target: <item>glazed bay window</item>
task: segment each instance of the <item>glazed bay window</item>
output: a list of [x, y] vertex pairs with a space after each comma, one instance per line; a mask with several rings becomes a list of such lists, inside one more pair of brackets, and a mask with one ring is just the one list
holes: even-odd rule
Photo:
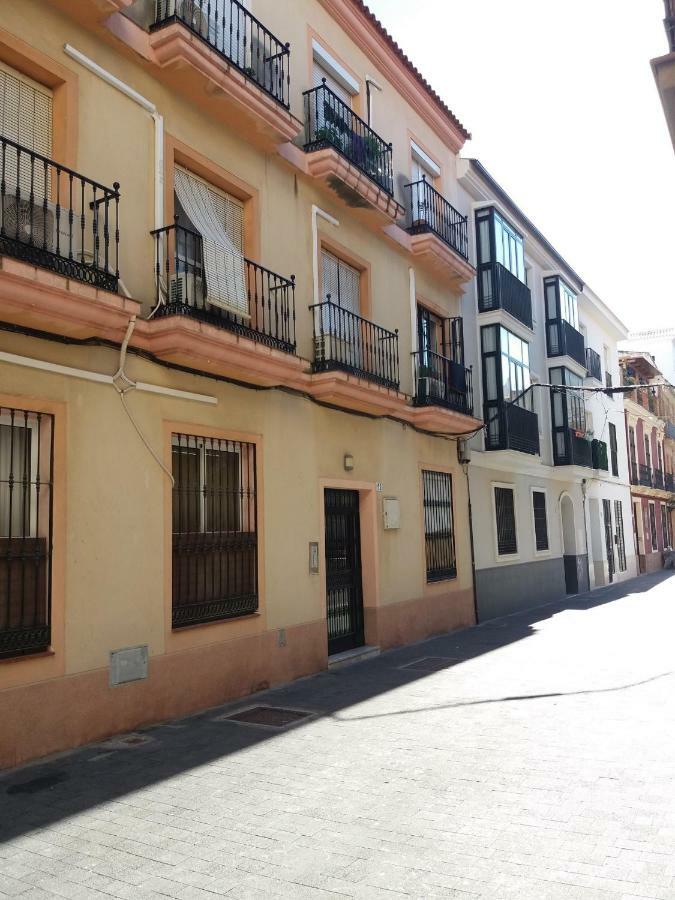
[[562, 278], [555, 276], [544, 279], [546, 319], [547, 353], [551, 357], [568, 355], [586, 369], [586, 358], [584, 340], [579, 328], [577, 295]]
[[172, 497], [172, 622], [174, 628], [232, 618], [254, 613], [258, 607], [258, 587], [257, 576], [258, 554], [256, 473], [256, 446], [250, 443], [186, 434], [173, 434], [172, 439], [172, 471], [174, 482]]
[[528, 327], [532, 328], [532, 310], [530, 290], [527, 286], [523, 236], [493, 208], [489, 207], [478, 211], [476, 217], [478, 268], [478, 301], [480, 313], [502, 308]]
[[452, 501], [452, 479], [450, 474], [442, 472], [424, 470], [422, 474], [426, 565], [427, 582], [434, 582], [452, 578], [457, 575], [455, 552]]
[[592, 468], [592, 446], [586, 435], [587, 428], [584, 395], [581, 389], [583, 385], [583, 378], [563, 367], [557, 367], [550, 370], [550, 383], [561, 388], [552, 387], [550, 391], [551, 399], [553, 454], [555, 465], [578, 465]]
[[53, 426], [51, 415], [18, 409], [0, 407], [0, 659], [45, 651], [50, 646], [51, 594]]
[[533, 454], [539, 453], [538, 419], [533, 409], [533, 399], [531, 386], [528, 343], [503, 326], [492, 325], [481, 328], [481, 339], [484, 403], [484, 419], [486, 423], [486, 448], [490, 450], [511, 449]]

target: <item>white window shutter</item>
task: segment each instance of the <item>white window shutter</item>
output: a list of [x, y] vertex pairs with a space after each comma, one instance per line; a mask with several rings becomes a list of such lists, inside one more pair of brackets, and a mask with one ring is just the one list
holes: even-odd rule
[[313, 86], [318, 87], [322, 85], [324, 77], [326, 80], [326, 87], [331, 90], [334, 94], [348, 106], [351, 107], [351, 96], [343, 86], [326, 70], [321, 66], [318, 62], [314, 61], [313, 66]]
[[[52, 92], [26, 76], [0, 63], [0, 134], [29, 150], [51, 159], [53, 118], [52, 107]], [[31, 188], [31, 162], [27, 154], [21, 154], [19, 163], [17, 152], [8, 147], [5, 153], [5, 169], [4, 173], [8, 194], [16, 189], [18, 180], [22, 195], [27, 199]], [[44, 198], [45, 188], [49, 189], [49, 171], [45, 182], [45, 169], [42, 163], [37, 162], [33, 167], [33, 192], [39, 204]], [[17, 168], [20, 174], [17, 180]]]

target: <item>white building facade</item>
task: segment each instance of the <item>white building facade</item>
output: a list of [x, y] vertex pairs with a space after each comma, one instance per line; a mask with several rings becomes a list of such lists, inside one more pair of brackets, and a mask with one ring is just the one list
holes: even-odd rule
[[[476, 407], [481, 409], [486, 428], [471, 440], [470, 486], [474, 545], [477, 612], [480, 620], [523, 609], [636, 575], [622, 397], [606, 395], [601, 389], [620, 384], [617, 342], [627, 334], [623, 326], [476, 160], [461, 160], [459, 174], [477, 276], [463, 297], [465, 362], [472, 367]], [[598, 394], [574, 389], [597, 387]]]

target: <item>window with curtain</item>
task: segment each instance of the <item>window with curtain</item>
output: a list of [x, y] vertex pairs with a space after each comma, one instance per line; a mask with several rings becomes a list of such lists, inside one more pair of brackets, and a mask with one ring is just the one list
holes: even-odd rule
[[494, 493], [497, 539], [497, 547], [498, 555], [514, 555], [518, 552], [515, 511], [515, 493], [513, 488], [502, 486], [494, 486]]
[[[174, 172], [175, 206], [179, 224], [177, 254], [180, 261], [190, 270], [201, 268], [206, 284], [206, 299], [210, 303], [246, 318], [249, 313], [248, 294], [243, 253], [244, 243], [244, 202], [214, 187], [187, 170], [177, 166]], [[199, 247], [181, 228], [198, 233], [201, 238], [201, 259], [191, 258], [198, 255]]]
[[[20, 145], [24, 148], [48, 158], [52, 156], [53, 102], [51, 90], [13, 69], [0, 63], [0, 135]], [[49, 173], [45, 182], [44, 165], [31, 165], [27, 156], [9, 147], [5, 147], [3, 171], [0, 173], [6, 184], [7, 193], [15, 193], [17, 185], [21, 188], [22, 196], [27, 198], [31, 189], [31, 167], [33, 193], [41, 200], [49, 190]]]

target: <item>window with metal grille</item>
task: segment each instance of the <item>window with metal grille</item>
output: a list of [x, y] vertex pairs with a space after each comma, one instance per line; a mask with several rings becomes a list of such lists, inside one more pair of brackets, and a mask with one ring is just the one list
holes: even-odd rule
[[615, 505], [616, 540], [618, 557], [618, 566], [620, 571], [626, 571], [627, 567], [626, 558], [625, 542], [623, 518], [622, 501], [616, 500]]
[[[51, 159], [52, 152], [52, 94], [50, 90], [15, 70], [0, 63], [0, 135], [29, 150]], [[15, 194], [18, 187], [26, 200], [32, 193], [38, 198], [49, 192], [50, 173], [40, 162], [32, 166], [25, 153], [20, 156], [12, 146], [5, 146], [2, 169], [7, 195]]]
[[617, 434], [616, 427], [613, 423], [609, 423], [609, 436], [610, 448], [611, 466], [612, 476], [619, 476], [618, 461], [618, 453]]
[[668, 517], [668, 511], [666, 506], [663, 502], [661, 505], [661, 512], [663, 543], [664, 549], [671, 546], [671, 540]]
[[649, 504], [649, 518], [651, 537], [651, 543], [652, 551], [657, 551], [658, 547], [658, 539], [656, 527], [656, 519], [655, 504], [651, 501]]
[[172, 579], [173, 627], [178, 628], [192, 624], [236, 617], [253, 613], [258, 607], [257, 561], [258, 555], [256, 476], [256, 446], [250, 443], [175, 433], [172, 437], [172, 471], [174, 479], [172, 516], [173, 570]]
[[499, 555], [512, 555], [518, 552], [517, 542], [514, 495], [514, 488], [498, 486], [494, 486], [495, 509], [497, 534], [497, 546]]
[[453, 512], [452, 505], [452, 479], [450, 473], [422, 470], [426, 563], [427, 581], [432, 582], [455, 577], [457, 573], [455, 553]]
[[18, 409], [0, 407], [0, 658], [23, 655], [46, 650], [50, 644], [52, 517], [53, 421], [52, 415]]
[[537, 553], [549, 550], [549, 543], [547, 523], [546, 500], [546, 492], [534, 490], [532, 494], [533, 511], [535, 532], [535, 544]]

